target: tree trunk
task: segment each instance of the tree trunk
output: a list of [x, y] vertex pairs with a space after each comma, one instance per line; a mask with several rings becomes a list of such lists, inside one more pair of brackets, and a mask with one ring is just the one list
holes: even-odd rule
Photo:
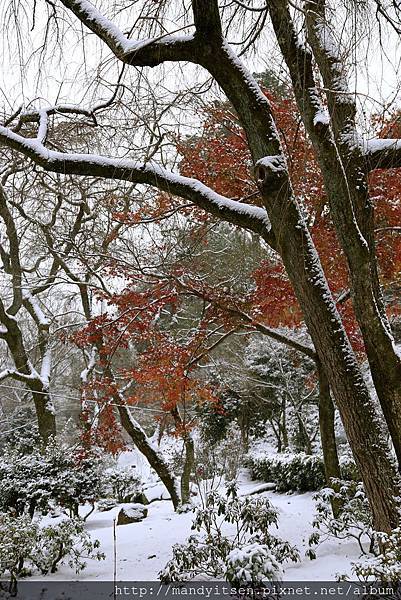
[[289, 443], [288, 437], [287, 420], [287, 415], [286, 410], [287, 412], [286, 400], [283, 396], [281, 408], [282, 412], [282, 423], [281, 427], [282, 437], [282, 447], [284, 450], [288, 449]]
[[[341, 471], [338, 454], [335, 433], [335, 408], [331, 397], [329, 384], [322, 365], [317, 360], [317, 364], [319, 383], [319, 424], [324, 463], [326, 482], [329, 487], [333, 487], [331, 479], [341, 479]], [[335, 518], [341, 513], [341, 504], [332, 498], [331, 504], [333, 515]]]
[[298, 423], [298, 427], [299, 445], [303, 451], [308, 455], [313, 455], [312, 447], [312, 443], [310, 437], [303, 420], [298, 411], [296, 415]]
[[277, 182], [277, 166], [270, 162], [260, 161], [257, 170], [257, 177], [277, 239], [277, 246], [304, 314], [306, 323], [320, 361], [324, 365], [327, 378], [337, 404], [355, 460], [360, 471], [373, 514], [374, 527], [378, 530], [388, 532], [399, 525], [399, 499], [401, 495], [400, 479], [384, 439], [372, 401], [330, 292], [311, 238], [306, 226], [299, 214], [297, 205], [288, 186], [288, 181], [284, 171], [281, 182]]
[[147, 459], [150, 465], [155, 471], [165, 486], [169, 493], [175, 510], [180, 506], [181, 500], [176, 478], [171, 472], [170, 468], [161, 454], [153, 445], [148, 438], [145, 432], [132, 416], [127, 407], [121, 405], [121, 400], [119, 400], [118, 410], [120, 417], [122, 426], [131, 438], [137, 448]]
[[183, 505], [187, 504], [190, 500], [190, 479], [191, 475], [194, 465], [195, 460], [194, 443], [193, 439], [190, 433], [186, 433], [184, 437], [185, 460], [183, 470], [181, 477], [181, 501]]
[[[304, 44], [300, 42], [287, 3], [280, 0], [270, 0], [269, 10], [276, 36], [290, 73], [297, 104], [307, 131], [317, 154], [334, 224], [342, 247], [347, 258], [351, 276], [355, 313], [362, 332], [373, 379], [399, 461], [401, 464], [401, 362], [395, 351], [389, 324], [385, 313], [378, 276], [374, 239], [374, 212], [368, 189], [366, 160], [361, 150], [355, 142], [358, 136], [355, 123], [356, 107], [351, 94], [344, 93], [348, 86], [344, 76], [345, 66], [337, 50], [335, 40], [331, 38], [330, 25], [327, 21], [324, 0], [312, 0], [305, 4], [308, 39], [325, 85], [330, 119], [325, 123], [314, 119], [323, 108], [317, 99], [315, 73], [311, 54]], [[322, 42], [322, 27], [326, 39]], [[341, 87], [340, 93], [335, 92]]]
[[56, 436], [56, 424], [55, 413], [49, 394], [32, 392], [36, 413], [39, 432], [45, 446], [48, 444], [50, 438]]
[[[312, 0], [306, 7], [308, 37], [321, 72], [327, 92], [328, 106], [331, 117], [331, 129], [320, 133], [314, 124], [314, 116], [306, 110], [305, 96], [298, 94], [297, 101], [311, 140], [316, 150], [325, 184], [331, 213], [338, 237], [347, 260], [351, 277], [352, 299], [357, 320], [360, 327], [374, 384], [390, 433], [399, 464], [401, 465], [401, 360], [396, 351], [390, 326], [385, 311], [379, 279], [374, 234], [374, 206], [369, 194], [366, 160], [362, 149], [353, 142], [358, 136], [355, 119], [357, 109], [352, 96], [344, 93], [346, 83], [343, 66], [335, 60], [337, 50], [334, 43], [328, 53], [329, 38], [322, 46], [321, 27], [325, 27], [326, 36], [331, 36], [324, 0]], [[344, 82], [343, 91], [339, 94], [335, 94], [339, 78]]]
[[330, 478], [341, 479], [341, 472], [337, 448], [335, 433], [335, 408], [331, 396], [328, 381], [322, 365], [318, 361], [317, 365], [319, 382], [319, 424], [324, 463], [326, 479], [327, 484], [330, 485]]

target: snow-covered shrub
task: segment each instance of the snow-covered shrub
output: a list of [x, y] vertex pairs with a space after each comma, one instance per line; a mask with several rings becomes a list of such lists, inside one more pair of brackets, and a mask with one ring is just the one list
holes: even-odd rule
[[28, 573], [24, 568], [24, 563], [27, 557], [33, 554], [38, 537], [39, 529], [37, 522], [32, 522], [28, 515], [15, 516], [5, 513], [0, 513], [0, 576], [5, 576], [9, 577], [12, 583], [16, 581], [17, 577]]
[[361, 481], [361, 478], [358, 469], [354, 460], [352, 456], [347, 453], [339, 458], [341, 473], [341, 479], [347, 481]]
[[24, 454], [31, 452], [33, 448], [37, 446], [41, 443], [35, 411], [32, 406], [23, 403], [21, 406], [19, 403], [9, 416], [8, 420], [1, 420], [0, 425], [0, 448], [2, 453], [5, 447], [15, 447], [19, 448], [20, 452]]
[[[315, 530], [310, 537], [309, 541], [310, 547], [308, 554], [312, 559], [316, 556], [313, 548], [326, 539], [331, 537], [339, 539], [353, 538], [357, 541], [362, 553], [372, 552], [373, 546], [373, 534], [372, 519], [369, 504], [361, 482], [336, 480], [332, 479], [333, 488], [324, 488], [314, 496], [316, 503], [316, 513], [313, 523]], [[332, 508], [333, 500], [339, 508], [339, 514], [334, 518]]]
[[78, 454], [75, 449], [67, 445], [56, 443], [46, 450], [48, 471], [50, 476], [53, 480], [53, 490], [51, 497], [57, 505], [68, 508], [71, 514], [78, 515], [79, 504], [92, 503], [104, 495], [105, 477], [105, 464], [102, 456], [94, 452], [87, 454]]
[[243, 583], [277, 578], [279, 574], [279, 565], [288, 560], [299, 561], [299, 554], [296, 548], [272, 534], [269, 529], [278, 524], [278, 512], [267, 498], [239, 497], [235, 485], [230, 485], [227, 491], [227, 496], [222, 496], [216, 491], [209, 492], [203, 507], [197, 509], [192, 527], [197, 533], [190, 536], [185, 544], [176, 544], [173, 548], [173, 556], [159, 575], [163, 582], [188, 580], [198, 575], [224, 578], [239, 584], [241, 568], [244, 576]]
[[390, 535], [382, 532], [374, 532], [373, 536], [375, 556], [363, 560], [352, 564], [352, 571], [360, 581], [374, 581], [396, 583], [401, 581], [401, 528], [396, 528]]
[[43, 574], [56, 571], [59, 565], [65, 561], [78, 573], [86, 566], [84, 558], [103, 559], [104, 555], [98, 551], [99, 544], [98, 540], [92, 541], [89, 535], [84, 529], [83, 521], [79, 519], [66, 519], [57, 524], [42, 527], [40, 521], [30, 519], [28, 515], [15, 516], [8, 513], [0, 513], [0, 576], [8, 577], [13, 584], [19, 577], [30, 575], [33, 569], [37, 569]]
[[39, 446], [32, 448], [31, 452], [24, 454], [18, 446], [6, 446], [0, 458], [0, 511], [14, 510], [18, 516], [28, 511], [31, 518], [36, 510], [46, 513], [50, 511], [55, 504], [69, 509], [71, 513], [77, 514], [79, 503], [92, 502], [102, 495], [103, 483], [103, 460], [95, 454], [80, 456], [75, 449], [64, 443], [53, 440], [44, 450]]
[[[314, 547], [329, 536], [339, 539], [355, 539], [358, 543], [361, 553], [365, 555], [364, 559], [351, 564], [352, 572], [360, 581], [401, 582], [401, 528], [394, 529], [390, 534], [374, 531], [372, 517], [368, 501], [363, 486], [361, 482], [336, 480], [332, 480], [334, 489], [329, 488], [321, 490], [315, 497], [317, 512], [313, 524], [316, 530], [310, 537], [309, 543], [311, 547], [307, 553], [313, 559], [316, 555]], [[334, 499], [340, 508], [338, 516], [334, 518], [332, 514], [331, 503]], [[342, 575], [341, 579], [348, 578]]]
[[104, 554], [98, 550], [100, 544], [98, 540], [92, 541], [91, 536], [84, 530], [84, 522], [80, 519], [75, 518], [64, 520], [57, 524], [39, 528], [37, 540], [32, 552], [28, 557], [33, 564], [39, 569], [42, 574], [53, 573], [58, 569], [59, 564], [66, 562], [77, 574], [86, 567], [85, 559], [95, 559], [100, 560], [105, 558]]
[[254, 543], [243, 546], [242, 548], [236, 548], [229, 553], [227, 557], [226, 579], [232, 584], [239, 587], [245, 583], [255, 585], [263, 584], [263, 581], [269, 581], [276, 580], [280, 571], [280, 566], [270, 548], [266, 545]]
[[106, 470], [104, 484], [107, 497], [112, 498], [121, 503], [131, 501], [132, 496], [141, 491], [142, 485], [141, 479], [131, 466], [119, 467], [117, 466]]
[[247, 466], [251, 469], [251, 474], [254, 479], [275, 483], [277, 491], [284, 492], [292, 490], [302, 492], [319, 490], [325, 483], [325, 476], [323, 458], [317, 455], [308, 455], [303, 453], [295, 454], [286, 453], [268, 456], [254, 456], [250, 455], [247, 459]]

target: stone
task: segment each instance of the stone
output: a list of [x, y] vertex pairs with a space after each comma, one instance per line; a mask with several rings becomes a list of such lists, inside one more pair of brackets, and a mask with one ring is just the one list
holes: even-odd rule
[[143, 505], [147, 505], [150, 503], [149, 500], [144, 492], [135, 492], [135, 493], [127, 495], [127, 496], [128, 497], [124, 498], [124, 502], [131, 503], [138, 503]]
[[140, 522], [146, 518], [148, 514], [148, 509], [141, 504], [135, 503], [124, 505], [119, 511], [117, 521], [117, 525], [125, 525]]

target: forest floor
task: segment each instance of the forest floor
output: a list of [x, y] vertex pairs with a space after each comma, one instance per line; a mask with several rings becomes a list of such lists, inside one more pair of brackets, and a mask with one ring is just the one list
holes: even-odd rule
[[[121, 581], [154, 581], [158, 579], [158, 574], [170, 558], [173, 544], [184, 542], [191, 533], [191, 525], [194, 515], [192, 511], [178, 514], [173, 511], [172, 503], [168, 500], [157, 500], [148, 505], [148, 516], [141, 522], [116, 527], [116, 580]], [[348, 540], [326, 540], [317, 548], [317, 560], [311, 560], [304, 554], [308, 547], [308, 539], [311, 533], [315, 507], [313, 493], [293, 494], [282, 494], [271, 491], [259, 493], [259, 497], [266, 496], [279, 511], [279, 523], [277, 535], [297, 546], [301, 556], [301, 563], [286, 563], [284, 571], [283, 581], [335, 581], [338, 574], [350, 574], [352, 562], [359, 558], [360, 551], [356, 543]], [[100, 561], [88, 560], [86, 569], [77, 575], [66, 565], [62, 566], [58, 572], [45, 578], [54, 580], [105, 581], [113, 581], [114, 565], [114, 543], [113, 522], [119, 510], [119, 506], [107, 512], [95, 512], [88, 518], [86, 526], [92, 537], [99, 540], [107, 559]], [[246, 471], [242, 471], [238, 481], [240, 495], [246, 495], [256, 490], [260, 483], [250, 481]], [[146, 469], [145, 465], [137, 464], [138, 470]], [[132, 457], [124, 462], [132, 461], [134, 457], [133, 453], [129, 453]]]

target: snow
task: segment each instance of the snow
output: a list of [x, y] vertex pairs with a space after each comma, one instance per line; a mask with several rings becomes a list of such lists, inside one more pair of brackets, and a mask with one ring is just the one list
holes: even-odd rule
[[92, 347], [89, 353], [88, 352], [87, 361], [88, 359], [87, 367], [82, 371], [80, 376], [81, 382], [83, 386], [88, 383], [88, 378], [90, 374], [94, 368], [96, 364], [97, 351], [95, 347]]
[[40, 142], [43, 143], [45, 142], [47, 136], [48, 124], [48, 114], [46, 110], [43, 109], [39, 111], [39, 125], [37, 137]]
[[[116, 527], [117, 573], [117, 581], [156, 581], [159, 572], [171, 557], [171, 549], [173, 544], [184, 542], [191, 533], [191, 525], [194, 512], [174, 513], [171, 501], [157, 500], [146, 506], [149, 515], [142, 522]], [[308, 538], [312, 531], [312, 524], [315, 504], [312, 493], [287, 495], [269, 491], [260, 493], [260, 497], [268, 497], [279, 512], [278, 536], [299, 547], [302, 562], [285, 566], [283, 581], [334, 581], [337, 573], [350, 573], [350, 562], [359, 559], [357, 543], [349, 541], [325, 541], [317, 550], [317, 560], [312, 561], [304, 555], [308, 545]], [[95, 512], [88, 519], [86, 527], [94, 539], [99, 539], [101, 546], [100, 550], [106, 553], [106, 560], [100, 562], [93, 560], [87, 561], [87, 568], [78, 576], [65, 564], [56, 574], [46, 576], [46, 580], [66, 581], [71, 580], [93, 581], [112, 580], [114, 567], [113, 560], [114, 551], [113, 542], [113, 521], [117, 519], [118, 512], [123, 505], [119, 505], [107, 512]], [[255, 493], [255, 489], [260, 486], [249, 480], [245, 470], [239, 478], [239, 491], [241, 495]], [[132, 463], [135, 453], [125, 453], [121, 458], [122, 463]], [[38, 575], [32, 579], [41, 579]], [[87, 512], [87, 507], [81, 513]]]
[[45, 353], [42, 360], [41, 371], [40, 376], [42, 381], [45, 388], [49, 388], [48, 387], [50, 383], [51, 367], [51, 350], [52, 349], [48, 348]]
[[371, 139], [366, 142], [365, 146], [365, 150], [366, 154], [373, 154], [377, 152], [401, 150], [401, 139], [384, 139], [374, 138], [376, 139]]
[[[270, 105], [268, 99], [262, 91], [256, 80], [238, 57], [226, 40], [224, 40], [222, 45], [222, 49], [226, 54], [230, 61], [242, 75], [246, 81], [248, 88], [252, 90], [252, 92], [260, 105], [266, 106], [270, 109]], [[273, 131], [274, 139], [278, 139], [278, 135], [277, 131]]]
[[31, 306], [31, 307], [34, 312], [39, 325], [45, 328], [49, 326], [50, 322], [48, 318], [47, 318], [42, 310], [36, 297], [31, 294], [28, 290], [23, 290], [22, 295], [24, 300], [28, 302]]
[[322, 108], [317, 111], [314, 117], [313, 122], [314, 126], [321, 125], [329, 125], [330, 123], [330, 117], [328, 113], [325, 109]]
[[[83, 16], [87, 24], [92, 23], [97, 30], [102, 32], [100, 36], [107, 42], [110, 47], [117, 46], [122, 52], [123, 56], [128, 55], [152, 43], [158, 42], [160, 38], [150, 38], [137, 41], [128, 39], [121, 30], [112, 22], [108, 19], [91, 3], [86, 0], [76, 0], [72, 3], [72, 9], [80, 12]], [[174, 43], [178, 41], [192, 40], [193, 36], [182, 36], [162, 35], [163, 44]]]
[[[265, 209], [227, 198], [217, 193], [198, 180], [176, 174], [154, 163], [143, 164], [129, 159], [114, 158], [92, 154], [66, 153], [48, 150], [38, 138], [26, 138], [17, 134], [6, 127], [0, 126], [0, 140], [7, 140], [11, 142], [21, 151], [42, 164], [45, 163], [50, 169], [59, 163], [61, 167], [67, 162], [90, 166], [98, 166], [110, 169], [114, 177], [130, 181], [152, 185], [188, 198], [196, 203], [214, 205], [221, 210], [226, 210], [261, 221], [270, 230], [270, 223]], [[122, 171], [121, 175], [115, 172], [116, 168]]]
[[286, 172], [286, 166], [284, 157], [281, 155], [276, 155], [274, 156], [267, 156], [257, 161], [256, 166], [261, 166], [263, 167], [272, 173]]

